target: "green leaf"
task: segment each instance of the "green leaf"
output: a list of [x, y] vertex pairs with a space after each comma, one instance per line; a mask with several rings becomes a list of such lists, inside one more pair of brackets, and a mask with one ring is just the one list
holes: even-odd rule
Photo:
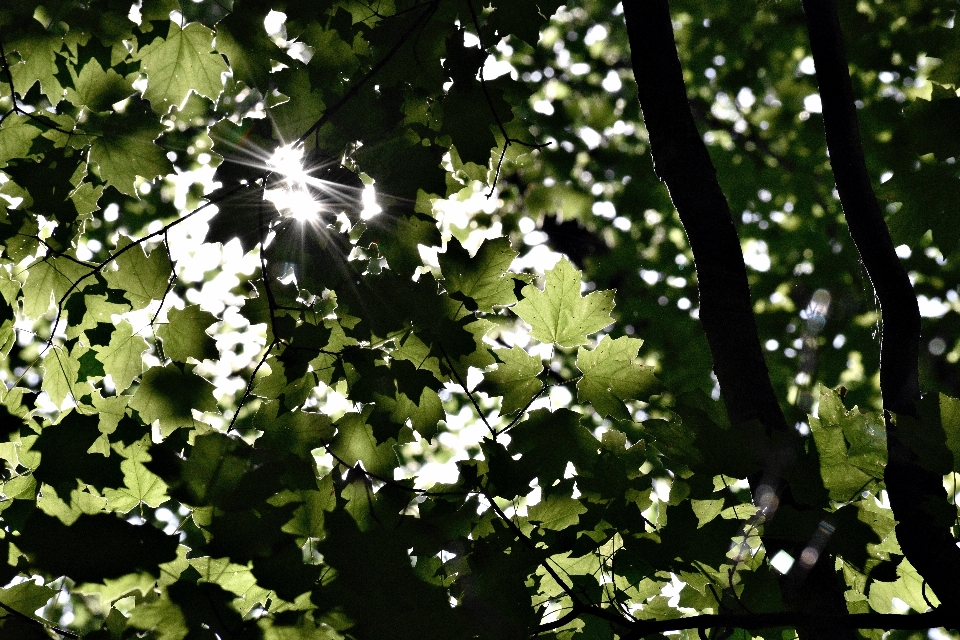
[[404, 275], [410, 275], [423, 264], [419, 252], [419, 245], [428, 247], [439, 246], [441, 242], [441, 237], [436, 220], [422, 214], [414, 214], [409, 216], [401, 215], [393, 220], [388, 229], [378, 228], [377, 233], [379, 249], [386, 259], [391, 270]]
[[939, 404], [940, 422], [946, 436], [946, 442], [948, 449], [954, 454], [954, 469], [960, 472], [960, 400], [948, 396], [944, 394], [939, 394]]
[[121, 513], [125, 513], [144, 504], [156, 508], [169, 499], [166, 483], [160, 478], [145, 467], [143, 463], [152, 460], [147, 452], [148, 446], [145, 438], [127, 448], [124, 452], [127, 457], [120, 464], [120, 468], [123, 474], [123, 488], [117, 489], [107, 489], [104, 493], [110, 509]]
[[132, 326], [127, 320], [122, 320], [116, 327], [111, 336], [109, 344], [105, 346], [94, 346], [93, 350], [96, 354], [96, 359], [103, 364], [104, 372], [111, 375], [118, 393], [128, 388], [136, 378], [140, 376], [143, 370], [143, 354], [149, 350], [149, 345], [140, 335], [134, 334]]
[[111, 68], [105, 70], [96, 58], [92, 58], [83, 65], [79, 74], [74, 77], [74, 87], [67, 90], [67, 99], [76, 106], [84, 106], [93, 111], [103, 111], [108, 109], [114, 104], [129, 96], [133, 93], [133, 89], [129, 81]]
[[497, 349], [493, 352], [500, 362], [493, 371], [484, 372], [484, 381], [478, 386], [478, 390], [496, 396], [502, 396], [501, 413], [506, 416], [522, 409], [543, 389], [543, 383], [538, 376], [543, 370], [543, 364], [540, 357], [529, 354], [523, 349], [516, 345], [509, 349]]
[[49, 484], [56, 490], [58, 495], [68, 499], [72, 490], [76, 488], [78, 479], [99, 489], [120, 486], [122, 477], [119, 459], [116, 455], [105, 458], [99, 454], [88, 454], [88, 450], [101, 435], [99, 428], [99, 417], [95, 415], [82, 415], [74, 411], [64, 416], [59, 423], [44, 427], [39, 436], [33, 444], [32, 449], [41, 453], [41, 462], [33, 472], [38, 481]]
[[713, 520], [723, 510], [725, 501], [722, 497], [718, 499], [711, 499], [703, 500], [691, 499], [691, 505], [694, 512], [698, 519], [698, 528], [703, 526]]
[[565, 476], [568, 463], [572, 463], [579, 473], [588, 473], [596, 460], [600, 443], [581, 423], [582, 415], [568, 409], [559, 409], [552, 412], [546, 409], [538, 409], [509, 431], [511, 439], [508, 450], [511, 456], [522, 454], [517, 471], [538, 478], [540, 487], [549, 487]]
[[307, 70], [298, 69], [291, 73], [290, 80], [279, 90], [291, 93], [290, 99], [268, 110], [278, 134], [282, 140], [294, 140], [323, 116], [326, 107], [323, 100], [323, 92], [312, 87]]
[[141, 61], [141, 71], [148, 76], [148, 84], [144, 96], [154, 107], [161, 114], [183, 103], [191, 90], [214, 101], [218, 99], [223, 87], [221, 75], [229, 70], [221, 55], [212, 51], [213, 32], [198, 23], [189, 23], [182, 30], [176, 22], [171, 21], [166, 38], [157, 38], [150, 44], [141, 48], [134, 59]]
[[139, 309], [148, 305], [151, 301], [161, 299], [166, 291], [172, 268], [172, 264], [164, 248], [158, 246], [147, 256], [141, 246], [129, 246], [137, 243], [129, 238], [121, 236], [114, 254], [124, 251], [115, 261], [118, 268], [114, 270], [106, 269], [102, 273], [110, 287], [124, 292], [124, 296], [130, 301], [134, 309]]
[[483, 242], [475, 255], [470, 256], [455, 237], [448, 242], [446, 252], [439, 255], [439, 262], [444, 278], [444, 287], [451, 293], [457, 293], [471, 299], [480, 311], [493, 312], [495, 305], [503, 306], [512, 304], [516, 302], [513, 279], [506, 275], [509, 267], [518, 254], [511, 248], [508, 238], [487, 239]]
[[164, 433], [168, 433], [179, 427], [194, 426], [193, 410], [204, 411], [216, 411], [217, 403], [213, 395], [213, 385], [203, 378], [191, 372], [185, 372], [174, 364], [168, 364], [165, 368], [153, 367], [144, 374], [129, 406], [139, 412], [143, 421], [148, 424], [158, 420]]
[[532, 327], [532, 336], [544, 342], [552, 342], [564, 347], [572, 347], [587, 343], [587, 336], [600, 330], [613, 322], [610, 312], [614, 305], [614, 291], [593, 292], [581, 298], [581, 272], [575, 269], [568, 259], [562, 258], [555, 267], [545, 273], [545, 286], [542, 291], [533, 285], [524, 286], [520, 294], [524, 297], [513, 309], [515, 313]]
[[158, 640], [182, 640], [190, 633], [181, 608], [166, 598], [160, 598], [149, 603], [136, 607], [131, 613], [129, 621], [130, 626], [136, 628], [156, 633]]
[[393, 477], [393, 471], [398, 465], [398, 460], [391, 441], [380, 443], [374, 438], [372, 427], [367, 423], [368, 411], [363, 414], [355, 413], [346, 413], [336, 424], [338, 431], [336, 436], [330, 444], [329, 450], [347, 465], [352, 465], [361, 462], [367, 471], [382, 476]]
[[266, 603], [270, 592], [258, 586], [254, 577], [249, 567], [231, 563], [228, 559], [222, 558], [199, 557], [190, 560], [190, 566], [198, 571], [202, 581], [214, 583], [238, 596], [242, 600], [241, 613], [246, 614], [257, 605]]
[[45, 355], [42, 366], [43, 372], [42, 390], [48, 394], [52, 402], [58, 407], [62, 407], [65, 400], [76, 395], [81, 363], [67, 353], [66, 349], [58, 346], [52, 346]]
[[578, 399], [592, 404], [597, 413], [604, 417], [609, 416], [626, 421], [632, 416], [623, 401], [645, 399], [661, 389], [661, 385], [651, 372], [636, 357], [643, 340], [621, 336], [617, 339], [603, 338], [592, 352], [581, 347], [577, 355], [577, 366], [584, 374], [577, 383]]
[[4, 119], [0, 128], [0, 167], [6, 166], [8, 160], [26, 157], [29, 153], [35, 137], [39, 135], [42, 131], [26, 116], [14, 113], [9, 115]]
[[533, 523], [538, 523], [543, 529], [562, 530], [579, 522], [579, 516], [589, 510], [578, 500], [573, 498], [554, 495], [548, 497], [528, 509], [528, 519]]
[[881, 479], [886, 460], [886, 434], [882, 419], [874, 413], [863, 414], [857, 407], [847, 411], [836, 391], [826, 388], [822, 388], [819, 409], [819, 418], [810, 418], [810, 425], [820, 460], [821, 475], [832, 499], [844, 502], [849, 501], [873, 481]]
[[17, 612], [28, 617], [35, 619], [33, 613], [45, 605], [51, 598], [57, 594], [56, 590], [48, 586], [38, 584], [30, 579], [0, 590], [0, 602]]
[[137, 197], [135, 182], [138, 176], [149, 182], [155, 178], [173, 172], [173, 167], [156, 140], [163, 131], [162, 126], [151, 121], [142, 122], [132, 117], [123, 120], [123, 116], [112, 115], [101, 125], [103, 132], [95, 138], [90, 148], [89, 161], [98, 167], [100, 177], [107, 185], [112, 186], [125, 195]]
[[31, 557], [33, 566], [55, 575], [66, 575], [79, 582], [99, 582], [137, 571], [145, 571], [154, 576], [160, 576], [159, 564], [176, 559], [178, 536], [169, 536], [149, 525], [134, 525], [110, 514], [82, 515], [71, 526], [66, 526], [58, 519], [37, 511], [29, 517], [16, 544]]
[[284, 454], [288, 452], [312, 462], [312, 451], [321, 447], [333, 437], [334, 429], [330, 419], [326, 414], [304, 411], [287, 412], [277, 415], [281, 402], [276, 401], [263, 403], [257, 414], [255, 424], [263, 432], [260, 443]]
[[38, 318], [49, 310], [52, 303], [57, 303], [75, 282], [88, 273], [89, 269], [69, 260], [53, 258], [41, 260], [33, 264], [27, 269], [28, 275], [27, 281], [23, 287], [23, 312], [30, 319]]
[[191, 357], [199, 361], [206, 359], [216, 359], [219, 354], [214, 340], [204, 331], [215, 322], [216, 318], [208, 312], [201, 310], [199, 305], [190, 305], [181, 310], [174, 308], [168, 311], [168, 323], [157, 330], [157, 335], [162, 341], [164, 355], [176, 362], [185, 363]]
[[323, 526], [324, 520], [324, 513], [334, 510], [336, 500], [331, 481], [325, 491], [303, 491], [300, 495], [301, 502], [294, 513], [294, 518], [283, 527], [283, 531], [302, 537], [321, 538], [326, 534]]

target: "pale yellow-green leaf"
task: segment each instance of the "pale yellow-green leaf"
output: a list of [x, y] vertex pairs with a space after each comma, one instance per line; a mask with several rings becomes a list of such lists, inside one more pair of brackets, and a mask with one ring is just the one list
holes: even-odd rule
[[92, 348], [97, 354], [97, 358], [104, 366], [104, 371], [111, 375], [118, 392], [126, 390], [143, 371], [143, 353], [149, 349], [149, 345], [141, 336], [134, 333], [133, 328], [128, 321], [124, 320], [118, 324], [111, 337], [110, 343], [105, 346], [96, 346]]
[[82, 277], [90, 272], [90, 269], [69, 260], [62, 258], [44, 259], [36, 262], [27, 268], [28, 276], [23, 286], [23, 312], [30, 319], [38, 318], [49, 310], [53, 305], [57, 304], [70, 287]]
[[691, 499], [691, 505], [694, 512], [698, 519], [698, 529], [711, 521], [723, 511], [724, 499], [719, 499], [711, 499], [703, 500]]
[[129, 620], [129, 626], [151, 632], [151, 636], [159, 640], [182, 640], [189, 631], [186, 621], [180, 608], [167, 598], [161, 598], [152, 602], [139, 605], [132, 610]]
[[41, 386], [42, 390], [47, 392], [51, 400], [58, 408], [62, 408], [65, 400], [77, 394], [77, 384], [80, 367], [79, 362], [68, 354], [65, 348], [57, 346], [53, 346], [47, 350], [42, 363], [43, 375]]
[[258, 586], [254, 577], [249, 567], [231, 563], [227, 558], [218, 558], [202, 557], [189, 560], [190, 565], [201, 574], [200, 581], [215, 583], [224, 589], [237, 595], [243, 603], [236, 603], [240, 609], [242, 614], [246, 614], [257, 605], [266, 603], [271, 592]]
[[121, 237], [118, 243], [117, 252], [124, 251], [116, 260], [117, 270], [107, 269], [102, 272], [110, 287], [123, 291], [125, 296], [132, 303], [134, 310], [145, 307], [153, 300], [160, 300], [166, 291], [172, 269], [172, 265], [164, 247], [156, 247], [148, 257], [140, 246], [129, 246], [134, 243], [130, 238]]
[[513, 307], [514, 312], [532, 327], [532, 335], [541, 341], [570, 347], [587, 344], [587, 336], [604, 328], [613, 322], [610, 312], [614, 306], [614, 294], [613, 290], [593, 292], [584, 297], [581, 296], [581, 273], [564, 257], [554, 268], [545, 272], [545, 285], [543, 291], [532, 285], [528, 285], [521, 290], [523, 299]]
[[108, 501], [110, 509], [119, 512], [124, 513], [143, 504], [156, 508], [168, 499], [166, 483], [160, 478], [145, 467], [143, 462], [147, 462], [151, 459], [147, 451], [150, 442], [144, 439], [126, 448], [123, 453], [128, 457], [121, 462], [120, 466], [124, 476], [124, 487], [119, 489], [105, 489], [104, 494]]
[[32, 618], [35, 611], [43, 606], [58, 592], [54, 589], [44, 585], [40, 585], [32, 580], [27, 580], [0, 590], [0, 602], [18, 612]]
[[141, 71], [147, 75], [148, 82], [144, 97], [150, 101], [156, 111], [165, 112], [172, 106], [179, 106], [191, 91], [215, 101], [223, 89], [222, 73], [227, 72], [228, 68], [222, 57], [212, 51], [213, 32], [199, 23], [189, 23], [182, 29], [172, 21], [166, 38], [158, 38], [140, 49], [136, 57], [141, 63]]

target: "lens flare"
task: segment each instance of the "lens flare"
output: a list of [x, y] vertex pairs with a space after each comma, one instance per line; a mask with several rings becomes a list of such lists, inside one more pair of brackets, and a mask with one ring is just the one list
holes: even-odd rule
[[265, 191], [264, 197], [275, 205], [280, 212], [304, 223], [318, 220], [323, 206], [314, 196], [309, 186], [311, 178], [303, 166], [303, 148], [287, 145], [278, 148], [268, 160], [267, 165], [283, 179], [274, 187]]

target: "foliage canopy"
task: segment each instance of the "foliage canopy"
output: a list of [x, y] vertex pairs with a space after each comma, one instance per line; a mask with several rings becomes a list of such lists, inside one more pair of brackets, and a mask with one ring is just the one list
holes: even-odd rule
[[2, 494], [0, 498], [0, 638], [397, 638], [636, 638], [678, 631], [685, 637], [847, 638], [957, 627], [960, 608], [960, 526], [955, 499], [960, 463], [960, 223], [954, 213], [960, 197], [960, 48], [953, 1], [644, 2], [472, 0], [217, 0], [25, 0], [0, 6], [0, 337]]

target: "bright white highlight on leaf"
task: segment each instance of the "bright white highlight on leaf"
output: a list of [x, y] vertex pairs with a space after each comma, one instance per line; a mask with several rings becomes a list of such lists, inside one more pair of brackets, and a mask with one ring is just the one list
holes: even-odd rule
[[364, 220], [368, 220], [374, 217], [382, 211], [382, 207], [377, 203], [376, 192], [373, 186], [366, 186], [363, 191], [362, 196], [362, 201], [363, 209], [360, 217]]

